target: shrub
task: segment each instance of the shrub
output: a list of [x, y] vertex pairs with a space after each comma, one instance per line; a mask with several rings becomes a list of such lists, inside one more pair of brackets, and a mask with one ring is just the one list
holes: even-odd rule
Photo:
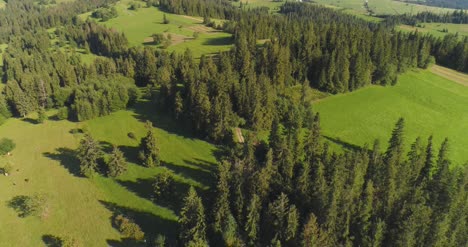
[[40, 123], [44, 123], [45, 119], [46, 121], [48, 117], [46, 113], [44, 108], [41, 107], [38, 112], [38, 117], [37, 122]]
[[136, 140], [137, 139], [135, 133], [131, 132], [130, 132], [126, 135], [128, 135], [128, 137], [134, 140]]
[[0, 172], [4, 174], [11, 174], [11, 173], [13, 169], [14, 168], [10, 165], [12, 164], [8, 164], [4, 165], [1, 169], [0, 167]]
[[63, 120], [68, 119], [68, 107], [63, 107], [59, 108], [59, 109], [57, 113], [57, 117], [59, 120]]
[[115, 225], [121, 233], [123, 235], [128, 238], [134, 239], [137, 240], [143, 240], [144, 238], [144, 233], [139, 226], [130, 219], [120, 214], [121, 215], [117, 215], [114, 219], [114, 223]]
[[153, 187], [156, 199], [163, 198], [169, 195], [173, 194], [174, 188], [174, 180], [172, 176], [169, 171], [165, 170], [161, 173], [157, 174], [155, 180], [153, 184]]
[[11, 139], [3, 138], [0, 141], [0, 155], [4, 155], [13, 150], [16, 146], [16, 145]]

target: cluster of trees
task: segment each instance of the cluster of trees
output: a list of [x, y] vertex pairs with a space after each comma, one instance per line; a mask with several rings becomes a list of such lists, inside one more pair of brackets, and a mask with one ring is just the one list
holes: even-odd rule
[[93, 11], [91, 15], [94, 18], [100, 19], [104, 22], [110, 19], [115, 18], [118, 16], [118, 13], [115, 7], [111, 6], [113, 7], [101, 8], [99, 8]]
[[464, 10], [456, 10], [452, 12], [442, 13], [437, 13], [426, 11], [420, 12], [416, 14], [409, 14], [395, 15], [383, 16], [387, 25], [391, 25], [404, 24], [414, 26], [421, 22], [424, 23], [429, 23], [433, 22], [440, 23], [445, 23], [464, 24], [468, 23], [468, 12]]
[[219, 168], [216, 194], [206, 200], [215, 203], [204, 204], [194, 189], [190, 189], [181, 212], [179, 245], [184, 246], [206, 246], [210, 245], [245, 246], [464, 246], [468, 242], [467, 227], [468, 167], [451, 167], [447, 156], [449, 149], [448, 140], [444, 141], [437, 152], [430, 137], [426, 143], [419, 137], [413, 143], [409, 152], [405, 154], [404, 120], [400, 119], [394, 129], [386, 150], [382, 152], [377, 141], [372, 148], [366, 147], [348, 151], [343, 154], [330, 153], [328, 146], [321, 141], [319, 119], [316, 114], [305, 134], [299, 129], [292, 129], [288, 123], [274, 122], [268, 144], [258, 145], [248, 142], [244, 145], [234, 146], [228, 151]]
[[80, 162], [80, 172], [83, 176], [90, 177], [94, 176], [97, 173], [102, 173], [106, 174], [111, 177], [115, 177], [120, 175], [125, 172], [127, 168], [127, 164], [124, 156], [122, 152], [114, 145], [112, 152], [109, 157], [105, 157], [99, 142], [93, 139], [89, 133], [85, 133], [83, 139], [81, 140], [78, 148], [76, 154], [77, 157]]
[[[94, 139], [92, 137], [89, 133], [85, 133], [83, 138], [80, 142], [79, 146], [76, 152], [76, 156], [80, 162], [80, 172], [83, 176], [90, 177], [98, 173], [106, 175], [110, 177], [117, 177], [124, 173], [127, 169], [127, 163], [123, 153], [118, 147], [114, 145], [111, 152], [108, 154], [104, 153], [100, 143]], [[143, 164], [148, 167], [160, 166], [159, 148], [151, 122], [146, 123], [147, 132], [146, 136], [141, 139], [140, 150], [139, 156]]]

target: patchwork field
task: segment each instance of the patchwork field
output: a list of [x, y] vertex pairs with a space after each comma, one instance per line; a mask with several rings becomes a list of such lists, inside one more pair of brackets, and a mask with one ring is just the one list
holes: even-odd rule
[[[121, 1], [116, 6], [119, 16], [115, 18], [101, 23], [106, 26], [125, 33], [130, 44], [134, 46], [143, 45], [155, 46], [151, 37], [151, 35], [158, 33], [171, 34], [172, 38], [172, 44], [166, 49], [169, 51], [184, 51], [188, 48], [191, 49], [195, 57], [199, 57], [203, 54], [208, 54], [230, 49], [232, 44], [231, 35], [230, 34], [207, 27], [202, 24], [204, 18], [177, 15], [166, 13], [154, 7], [148, 8], [143, 7], [136, 10], [129, 10], [130, 1]], [[163, 24], [164, 14], [170, 22], [167, 24]], [[88, 13], [80, 16], [85, 19], [89, 17], [91, 13]], [[198, 38], [194, 38], [194, 32], [198, 32]], [[144, 2], [140, 3], [144, 6]]]
[[404, 117], [406, 121], [406, 142], [407, 148], [419, 136], [426, 140], [429, 135], [434, 134], [434, 143], [438, 149], [441, 142], [447, 136], [450, 141], [450, 156], [457, 165], [462, 164], [468, 160], [468, 153], [465, 149], [468, 145], [468, 116], [467, 112], [468, 98], [468, 87], [454, 82], [428, 71], [418, 71], [409, 71], [399, 77], [398, 85], [391, 87], [372, 86], [350, 93], [328, 97], [314, 104], [314, 110], [321, 113], [322, 126], [324, 135], [330, 142], [346, 147], [352, 148], [356, 145], [361, 146], [366, 143], [372, 144], [374, 139], [379, 139], [384, 148], [390, 136], [391, 131], [399, 117]]
[[[0, 239], [9, 239], [8, 244], [0, 240], [0, 246], [44, 246], [48, 236], [72, 236], [80, 241], [83, 246], [122, 246], [119, 232], [112, 227], [111, 216], [118, 213], [132, 215], [148, 236], [160, 233], [168, 235], [174, 234], [181, 195], [192, 184], [201, 191], [212, 183], [212, 173], [215, 168], [214, 147], [206, 142], [191, 138], [187, 133], [180, 132], [177, 125], [152, 111], [149, 103], [141, 102], [134, 110], [120, 111], [108, 116], [81, 123], [49, 120], [42, 124], [35, 124], [35, 115], [25, 119], [10, 119], [0, 127], [0, 136], [13, 139], [17, 146], [10, 156], [0, 157], [0, 166], [10, 163], [14, 169], [9, 176], [0, 175], [0, 185], [3, 189], [0, 198], [0, 216], [3, 225], [0, 229]], [[127, 173], [115, 179], [96, 177], [92, 179], [83, 178], [78, 175], [78, 162], [74, 156], [74, 152], [82, 135], [75, 130], [86, 129], [108, 149], [112, 143], [118, 145], [130, 163]], [[138, 140], [145, 135], [144, 122], [147, 118], [153, 121], [164, 167], [154, 168], [146, 168], [136, 164]], [[7, 204], [13, 197], [24, 195], [30, 196], [36, 193], [45, 193], [48, 199], [49, 215], [44, 219], [32, 216], [22, 218]], [[173, 203], [153, 202], [151, 179], [165, 168], [175, 175], [178, 191]], [[128, 137], [130, 131], [136, 135], [137, 141]]]

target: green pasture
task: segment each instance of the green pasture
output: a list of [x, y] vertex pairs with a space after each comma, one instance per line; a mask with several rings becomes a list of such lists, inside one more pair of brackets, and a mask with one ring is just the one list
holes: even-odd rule
[[372, 86], [350, 93], [331, 96], [318, 102], [313, 105], [315, 111], [320, 112], [324, 137], [331, 142], [345, 147], [352, 148], [366, 144], [372, 145], [374, 139], [379, 139], [385, 148], [395, 123], [400, 117], [404, 117], [406, 121], [406, 134], [405, 138], [407, 148], [420, 135], [425, 141], [429, 135], [434, 135], [434, 143], [438, 149], [443, 139], [448, 136], [450, 143], [450, 156], [455, 164], [461, 164], [468, 161], [468, 153], [466, 149], [468, 145], [468, 114], [466, 106], [468, 105], [468, 87], [453, 82], [427, 71], [416, 70], [408, 72], [400, 76], [397, 85], [390, 87]]
[[[175, 238], [177, 223], [177, 215], [180, 208], [181, 199], [187, 188], [192, 184], [201, 193], [213, 182], [213, 172], [216, 168], [214, 155], [215, 147], [203, 141], [193, 138], [171, 121], [153, 111], [151, 105], [146, 102], [141, 102], [132, 110], [115, 112], [111, 115], [80, 123], [65, 121], [48, 120], [43, 124], [36, 124], [34, 114], [27, 119], [10, 119], [0, 127], [0, 137], [11, 138], [17, 145], [11, 156], [0, 157], [0, 167], [10, 163], [14, 169], [9, 176], [0, 175], [0, 186], [2, 190], [0, 197], [0, 217], [2, 221], [0, 231], [0, 239], [9, 241], [0, 241], [0, 246], [44, 246], [44, 240], [48, 235], [59, 236], [71, 236], [80, 240], [83, 246], [121, 246], [120, 233], [112, 227], [111, 217], [115, 214], [123, 213], [133, 218], [142, 228], [146, 235], [153, 236], [160, 233]], [[94, 138], [100, 141], [105, 150], [109, 150], [112, 144], [118, 145], [125, 155], [129, 163], [128, 171], [123, 175], [115, 179], [99, 176], [90, 179], [79, 177], [79, 163], [73, 154], [82, 136], [79, 130], [88, 130]], [[137, 160], [139, 139], [145, 135], [144, 122], [148, 119], [153, 121], [164, 167], [152, 168], [142, 167]], [[48, 196], [49, 214], [43, 219], [33, 216], [22, 218], [7, 203], [16, 196], [31, 195], [35, 193], [43, 193]], [[152, 178], [163, 169], [167, 169], [174, 174], [177, 186], [177, 194], [173, 195], [174, 200], [170, 202], [152, 200]], [[130, 131], [136, 135], [137, 141], [128, 137]]]

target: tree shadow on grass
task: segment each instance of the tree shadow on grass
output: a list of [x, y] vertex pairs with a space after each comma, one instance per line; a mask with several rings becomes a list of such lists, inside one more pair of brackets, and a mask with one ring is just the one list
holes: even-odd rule
[[118, 180], [117, 182], [130, 191], [142, 198], [152, 201], [156, 204], [160, 206], [168, 208], [174, 211], [177, 211], [181, 208], [183, 199], [185, 196], [189, 188], [188, 184], [177, 182], [179, 181], [174, 181], [173, 188], [171, 192], [165, 195], [163, 195], [159, 198], [155, 198], [155, 195], [153, 185], [154, 181], [153, 177], [148, 179], [137, 179], [137, 182], [132, 181]]
[[76, 157], [76, 151], [69, 148], [57, 148], [55, 153], [46, 152], [42, 154], [44, 155], [44, 156], [57, 161], [73, 175], [78, 177], [82, 177], [81, 173], [80, 172], [80, 163], [78, 159]]
[[46, 234], [42, 236], [42, 241], [44, 242], [45, 246], [50, 247], [61, 247], [62, 245], [62, 240], [58, 237], [50, 234]]
[[30, 197], [23, 195], [20, 195], [13, 197], [11, 200], [7, 201], [7, 206], [11, 208], [17, 212], [18, 216], [19, 217], [24, 218], [30, 215], [31, 213], [30, 209], [27, 204], [28, 201]]
[[186, 166], [177, 165], [171, 162], [162, 162], [163, 166], [164, 166], [171, 170], [175, 173], [185, 178], [190, 179], [196, 181], [205, 186], [209, 186], [213, 185], [215, 178], [215, 174], [210, 171], [203, 168], [197, 163], [190, 161], [184, 160], [184, 162], [188, 165]]
[[119, 150], [123, 152], [125, 157], [127, 161], [135, 164], [140, 165], [142, 164], [141, 160], [138, 158], [139, 152], [140, 151], [139, 147], [132, 146], [128, 146], [120, 145], [122, 146], [118, 146]]
[[142, 100], [137, 102], [132, 109], [135, 114], [135, 118], [145, 123], [148, 119], [152, 122], [154, 127], [162, 129], [170, 133], [187, 138], [192, 139], [197, 138], [191, 129], [190, 131], [185, 124], [181, 121], [177, 121], [173, 120], [171, 116], [161, 110], [156, 109], [154, 102], [147, 100]]
[[33, 124], [39, 124], [39, 122], [35, 119], [30, 118], [26, 117], [21, 119], [23, 120], [22, 121]]
[[341, 146], [345, 149], [349, 150], [350, 151], [357, 151], [362, 150], [362, 147], [358, 146], [359, 145], [352, 144], [348, 142], [346, 142], [338, 138], [334, 138], [329, 136], [322, 136], [326, 139], [331, 142]]
[[[152, 239], [158, 234], [162, 234], [172, 239], [175, 239], [177, 232], [178, 227], [177, 222], [169, 219], [165, 219], [148, 212], [145, 212], [131, 208], [123, 206], [118, 205], [114, 203], [100, 200], [99, 202], [105, 206], [108, 209], [113, 212], [113, 216], [109, 219], [112, 221], [115, 216], [121, 214], [133, 219], [135, 223], [139, 225], [142, 230], [145, 234], [145, 239]], [[126, 245], [114, 245], [117, 246], [128, 246]], [[116, 240], [107, 240], [113, 242]], [[121, 241], [120, 244], [124, 243], [124, 241]], [[116, 225], [112, 224], [114, 227]]]
[[234, 42], [233, 41], [232, 37], [213, 37], [208, 39], [202, 43], [203, 45], [216, 46], [221, 46], [230, 45]]

